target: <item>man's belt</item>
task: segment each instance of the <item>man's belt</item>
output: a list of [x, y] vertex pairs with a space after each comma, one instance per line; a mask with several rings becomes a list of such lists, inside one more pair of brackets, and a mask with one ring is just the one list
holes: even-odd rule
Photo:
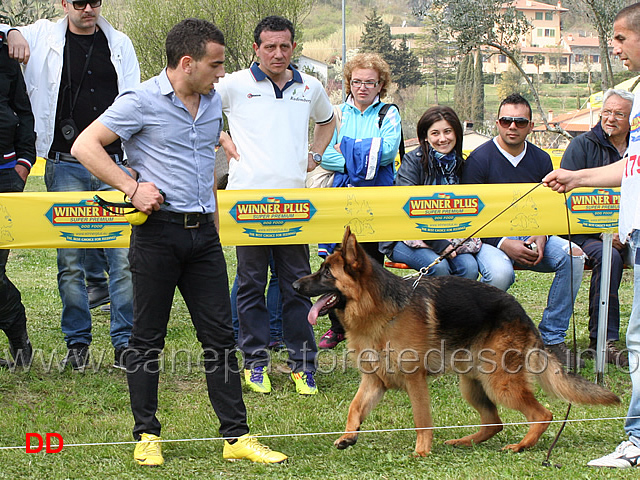
[[[61, 152], [49, 152], [48, 159], [55, 161], [60, 161], [74, 163], [80, 163], [74, 156], [69, 153]], [[109, 154], [110, 158], [116, 163], [120, 164], [120, 163], [124, 164], [122, 156], [118, 154]]]
[[214, 221], [215, 215], [212, 213], [181, 213], [164, 210], [157, 211], [154, 211], [149, 218], [176, 224], [183, 225], [185, 229], [198, 228], [202, 224]]

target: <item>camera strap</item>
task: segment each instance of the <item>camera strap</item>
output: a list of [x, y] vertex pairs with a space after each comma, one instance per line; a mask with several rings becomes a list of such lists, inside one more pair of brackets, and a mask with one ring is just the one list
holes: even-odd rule
[[[69, 94], [70, 107], [69, 118], [73, 118], [73, 113], [84, 78], [88, 70], [88, 68], [91, 58], [95, 42], [97, 31], [97, 27], [96, 27], [88, 53], [87, 53], [85, 62], [76, 93], [72, 100]], [[65, 44], [65, 52], [69, 85], [69, 91], [72, 92], [71, 62], [70, 49], [69, 45], [71, 36], [69, 35]]]

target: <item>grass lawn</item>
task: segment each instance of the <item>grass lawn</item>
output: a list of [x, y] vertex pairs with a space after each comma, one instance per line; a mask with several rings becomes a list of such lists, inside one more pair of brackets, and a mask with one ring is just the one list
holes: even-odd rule
[[[292, 458], [284, 465], [263, 466], [245, 462], [228, 463], [222, 459], [222, 440], [200, 440], [164, 443], [165, 466], [146, 470], [132, 461], [133, 444], [68, 446], [72, 444], [131, 442], [132, 423], [125, 374], [110, 368], [113, 352], [108, 335], [109, 315], [94, 309], [94, 340], [91, 349], [94, 360], [103, 365], [81, 374], [58, 370], [57, 365], [66, 352], [59, 324], [61, 306], [57, 290], [55, 250], [13, 250], [8, 267], [8, 275], [21, 290], [28, 315], [30, 336], [38, 354], [30, 371], [0, 371], [0, 399], [3, 421], [0, 430], [0, 447], [24, 446], [26, 432], [56, 432], [63, 436], [66, 447], [59, 453], [26, 454], [24, 449], [0, 449], [0, 478], [74, 479], [97, 478], [129, 479], [142, 478], [183, 479], [217, 478], [306, 479], [345, 478], [415, 479], [576, 478], [630, 478], [637, 475], [634, 471], [596, 471], [585, 466], [587, 461], [610, 451], [624, 438], [622, 420], [582, 421], [568, 424], [552, 456], [552, 463], [561, 465], [561, 469], [541, 466], [560, 424], [553, 424], [533, 449], [517, 455], [500, 451], [502, 446], [519, 441], [527, 430], [525, 425], [509, 426], [488, 442], [468, 449], [445, 446], [444, 440], [469, 434], [478, 420], [476, 413], [460, 397], [455, 376], [438, 377], [430, 382], [435, 426], [457, 428], [436, 430], [432, 454], [425, 458], [412, 458], [415, 436], [410, 405], [406, 393], [390, 391], [362, 426], [363, 430], [397, 430], [361, 434], [356, 446], [340, 452], [332, 443], [344, 427], [348, 406], [358, 386], [358, 373], [346, 356], [344, 343], [333, 352], [320, 355], [319, 395], [309, 398], [299, 397], [285, 372], [283, 358], [274, 354], [273, 393], [264, 397], [244, 390], [252, 432], [275, 436], [264, 441]], [[217, 438], [218, 424], [207, 397], [203, 373], [200, 369], [200, 349], [183, 300], [176, 294], [164, 356], [164, 370], [160, 380], [159, 413], [165, 440]], [[510, 292], [519, 299], [536, 323], [540, 320], [553, 275], [517, 272], [517, 280]], [[572, 406], [571, 419], [588, 419], [625, 416], [630, 397], [629, 375], [611, 368], [606, 376], [606, 384], [623, 399], [623, 406], [603, 408]], [[589, 272], [585, 274], [576, 307], [578, 345], [585, 349], [588, 343], [587, 320]], [[630, 313], [633, 276], [626, 270], [621, 293], [623, 333]], [[539, 392], [538, 398], [561, 420], [568, 406]], [[523, 422], [521, 413], [500, 408], [504, 422]], [[236, 272], [233, 249], [225, 246], [230, 280]], [[324, 316], [315, 330], [318, 337], [329, 327], [328, 319]], [[29, 190], [41, 189], [41, 178], [29, 179]], [[584, 376], [593, 379], [593, 361], [588, 361]], [[0, 351], [6, 356], [7, 340], [1, 336]], [[318, 268], [319, 260], [312, 255], [312, 269]]]

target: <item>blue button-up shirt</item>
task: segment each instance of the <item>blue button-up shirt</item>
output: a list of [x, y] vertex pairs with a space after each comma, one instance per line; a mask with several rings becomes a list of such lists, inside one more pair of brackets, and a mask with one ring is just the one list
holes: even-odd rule
[[216, 208], [213, 192], [214, 183], [215, 147], [218, 142], [223, 120], [220, 97], [213, 89], [208, 95], [201, 95], [197, 115], [194, 119], [182, 102], [176, 95], [164, 69], [159, 75], [150, 79], [131, 90], [124, 91], [98, 119], [101, 123], [120, 137], [130, 165], [138, 173], [140, 182], [152, 182], [166, 194], [167, 205], [163, 205], [163, 209], [176, 212], [213, 213]]

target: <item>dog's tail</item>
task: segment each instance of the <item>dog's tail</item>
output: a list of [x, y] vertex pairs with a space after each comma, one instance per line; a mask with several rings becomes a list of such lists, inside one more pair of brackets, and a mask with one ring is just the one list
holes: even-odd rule
[[611, 405], [620, 403], [620, 398], [610, 391], [594, 383], [590, 382], [582, 376], [565, 372], [562, 365], [554, 355], [541, 348], [529, 352], [529, 371], [535, 375], [541, 386], [546, 392], [571, 403], [599, 405]]

